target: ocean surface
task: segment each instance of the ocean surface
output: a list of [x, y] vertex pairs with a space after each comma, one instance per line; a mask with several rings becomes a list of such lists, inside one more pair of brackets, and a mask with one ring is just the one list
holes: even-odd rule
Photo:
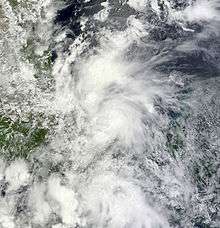
[[220, 228], [220, 223], [220, 0], [214, 0], [0, 0], [0, 228]]

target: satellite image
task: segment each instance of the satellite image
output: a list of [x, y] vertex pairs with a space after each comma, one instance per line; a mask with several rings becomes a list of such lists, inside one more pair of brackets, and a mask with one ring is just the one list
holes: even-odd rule
[[220, 0], [0, 0], [0, 228], [220, 228]]

